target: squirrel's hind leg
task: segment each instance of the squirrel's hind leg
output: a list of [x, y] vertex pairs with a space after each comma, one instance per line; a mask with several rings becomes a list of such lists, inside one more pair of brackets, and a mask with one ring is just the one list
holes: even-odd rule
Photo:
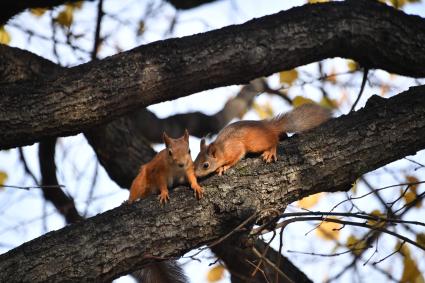
[[130, 204], [141, 198], [145, 195], [147, 190], [146, 185], [146, 181], [145, 183], [144, 177], [142, 173], [139, 173], [132, 183], [130, 190], [130, 193], [128, 203]]

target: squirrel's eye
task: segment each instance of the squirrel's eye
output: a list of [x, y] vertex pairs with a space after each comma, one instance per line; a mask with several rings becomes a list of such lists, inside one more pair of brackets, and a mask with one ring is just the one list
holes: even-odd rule
[[189, 155], [191, 152], [190, 148], [188, 151]]
[[207, 162], [206, 161], [203, 165], [204, 170], [205, 169], [208, 169], [209, 167], [209, 163]]
[[173, 151], [169, 150], [168, 151], [169, 156], [172, 156], [172, 152]]

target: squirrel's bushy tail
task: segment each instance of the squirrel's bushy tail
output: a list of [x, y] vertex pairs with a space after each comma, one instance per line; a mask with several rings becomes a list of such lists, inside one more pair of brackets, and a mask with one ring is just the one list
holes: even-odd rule
[[302, 132], [316, 127], [325, 122], [331, 118], [331, 111], [327, 109], [316, 104], [305, 104], [296, 108], [289, 112], [279, 115], [268, 121], [269, 125], [278, 133], [287, 132], [293, 133], [294, 132]]

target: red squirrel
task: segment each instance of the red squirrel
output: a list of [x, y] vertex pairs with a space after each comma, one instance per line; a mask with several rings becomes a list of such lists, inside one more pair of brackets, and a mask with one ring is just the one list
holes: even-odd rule
[[229, 125], [222, 129], [218, 134], [216, 140], [207, 146], [204, 138], [200, 143], [200, 152], [195, 160], [195, 174], [199, 177], [206, 176], [216, 171], [220, 176], [228, 169], [233, 166], [248, 153], [261, 153], [263, 160], [267, 163], [277, 160], [276, 150], [279, 142], [279, 138], [283, 133], [292, 132], [302, 132], [314, 128], [331, 118], [331, 111], [316, 104], [304, 104], [287, 113], [279, 115], [269, 120], [268, 119], [256, 121], [249, 120], [236, 122]]
[[178, 139], [170, 138], [164, 131], [163, 138], [166, 148], [161, 151], [150, 161], [142, 166], [139, 173], [132, 183], [130, 190], [130, 194], [128, 202], [132, 203], [140, 198], [144, 198], [153, 193], [160, 193], [159, 198], [160, 203], [164, 204], [169, 201], [169, 193], [168, 188], [180, 184], [189, 183], [194, 192], [197, 199], [203, 198], [203, 189], [198, 183], [194, 171], [194, 165], [190, 154], [189, 143], [189, 134], [186, 129], [184, 135]]

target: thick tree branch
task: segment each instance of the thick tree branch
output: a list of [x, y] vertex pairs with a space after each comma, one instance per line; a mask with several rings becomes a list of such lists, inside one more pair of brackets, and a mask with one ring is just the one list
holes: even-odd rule
[[407, 15], [402, 12], [374, 1], [356, 0], [303, 6], [235, 26], [187, 37], [156, 42], [104, 59], [61, 71], [56, 75], [33, 82], [3, 84], [0, 93], [0, 131], [2, 135], [0, 148], [7, 148], [32, 143], [48, 136], [64, 136], [74, 134], [128, 113], [139, 107], [184, 96], [200, 91], [220, 86], [243, 83], [258, 77], [324, 59], [338, 56], [354, 59], [367, 68], [381, 68], [391, 72], [412, 76], [425, 76], [425, 22], [421, 17]]
[[279, 149], [279, 161], [273, 164], [265, 164], [258, 158], [244, 160], [225, 176], [209, 178], [202, 183], [206, 192], [206, 197], [197, 203], [189, 189], [179, 189], [171, 195], [171, 203], [161, 208], [154, 196], [130, 206], [124, 205], [82, 222], [42, 236], [0, 256], [0, 282], [18, 281], [73, 280], [109, 280], [139, 268], [150, 261], [182, 255], [187, 251], [205, 244], [226, 234], [248, 217], [265, 209], [283, 210], [290, 203], [307, 195], [323, 191], [335, 192], [349, 189], [354, 180], [369, 171], [425, 148], [425, 86], [410, 89], [388, 100], [373, 96], [364, 109], [333, 120], [319, 128], [284, 141]]

